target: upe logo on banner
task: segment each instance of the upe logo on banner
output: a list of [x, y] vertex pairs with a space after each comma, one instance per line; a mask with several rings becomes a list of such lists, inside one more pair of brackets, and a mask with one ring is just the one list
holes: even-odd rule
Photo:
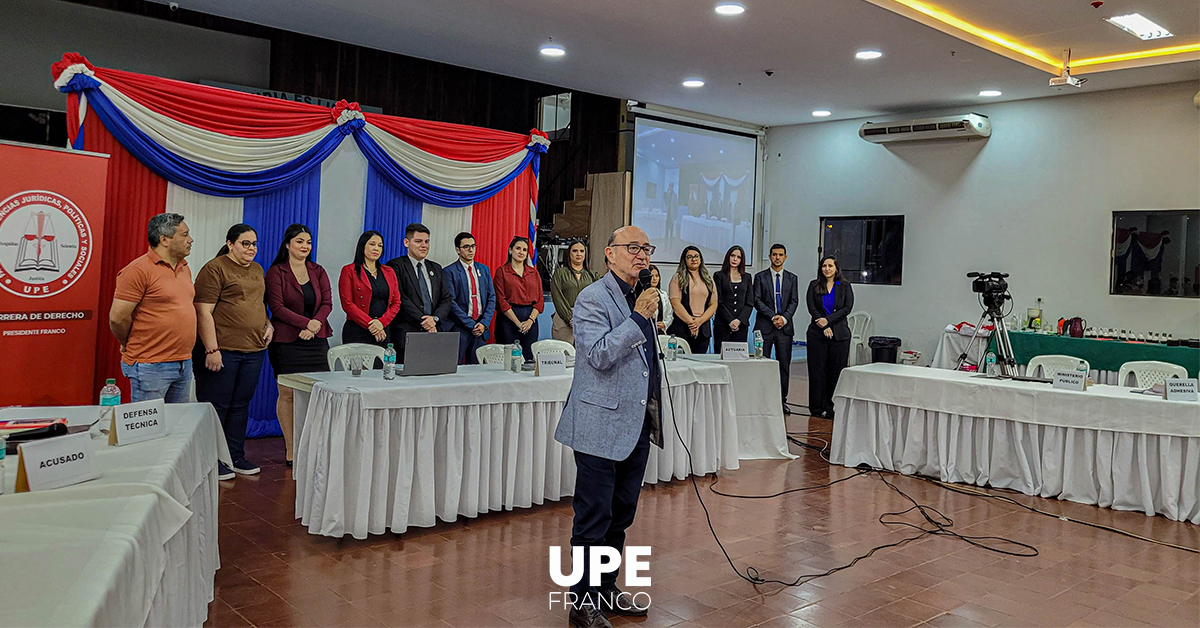
[[[575, 606], [588, 607], [601, 607], [602, 601], [612, 606], [626, 606], [635, 603], [640, 606], [649, 606], [651, 602], [649, 593], [641, 592], [631, 595], [627, 593], [615, 599], [601, 600], [606, 593], [600, 592], [594, 600], [589, 593], [581, 597], [572, 592], [551, 591], [549, 595], [549, 607], [554, 610], [556, 604], [565, 609]], [[582, 580], [584, 568], [584, 547], [571, 547], [572, 565], [570, 575], [563, 575], [560, 546], [550, 546], [549, 551], [549, 572], [554, 584], [565, 587], [573, 586]], [[613, 547], [597, 546], [589, 553], [587, 568], [589, 585], [594, 588], [600, 587], [602, 573], [615, 573], [622, 566], [622, 555]], [[651, 585], [651, 576], [638, 576], [639, 572], [650, 569], [648, 560], [638, 560], [643, 556], [648, 558], [651, 553], [651, 546], [626, 546], [625, 551], [625, 586], [630, 587], [647, 587]], [[644, 601], [637, 596], [644, 596]]]
[[0, 287], [18, 296], [30, 298], [42, 298], [64, 292], [81, 277], [89, 264], [92, 251], [92, 233], [84, 213], [67, 198], [54, 192], [39, 190], [28, 190], [12, 195], [0, 203]]

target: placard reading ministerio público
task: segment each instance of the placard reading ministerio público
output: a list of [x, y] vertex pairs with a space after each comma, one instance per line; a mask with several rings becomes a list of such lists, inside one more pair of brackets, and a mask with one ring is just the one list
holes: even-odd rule
[[23, 492], [59, 488], [91, 480], [100, 476], [95, 460], [91, 437], [86, 431], [80, 433], [21, 444], [19, 448], [16, 492]]
[[163, 398], [147, 401], [116, 406], [111, 412], [112, 416], [109, 422], [109, 445], [123, 446], [155, 439], [166, 436], [168, 432], [165, 420], [165, 406]]

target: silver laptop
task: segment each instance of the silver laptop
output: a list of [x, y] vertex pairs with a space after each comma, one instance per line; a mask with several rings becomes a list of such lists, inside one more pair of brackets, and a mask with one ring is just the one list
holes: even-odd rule
[[405, 362], [399, 374], [403, 376], [451, 374], [457, 371], [459, 336], [458, 332], [440, 332], [436, 333], [420, 332], [409, 332], [405, 339]]

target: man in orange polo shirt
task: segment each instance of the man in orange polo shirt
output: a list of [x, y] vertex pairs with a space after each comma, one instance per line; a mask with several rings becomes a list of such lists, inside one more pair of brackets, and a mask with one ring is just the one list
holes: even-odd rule
[[131, 402], [162, 398], [169, 403], [188, 403], [192, 371], [191, 356], [197, 333], [196, 313], [193, 305], [194, 291], [190, 270], [185, 258], [191, 251], [193, 240], [181, 214], [165, 213], [154, 216], [148, 223], [149, 251], [129, 264], [118, 273], [114, 298], [110, 312], [110, 329], [121, 344], [122, 372], [131, 381]]

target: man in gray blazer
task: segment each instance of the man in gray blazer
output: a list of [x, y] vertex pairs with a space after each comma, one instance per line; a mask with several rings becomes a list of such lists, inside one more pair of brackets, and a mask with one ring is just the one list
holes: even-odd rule
[[660, 301], [658, 291], [638, 284], [638, 273], [648, 267], [653, 248], [644, 230], [630, 226], [616, 230], [609, 239], [605, 252], [610, 272], [580, 292], [573, 311], [576, 357], [573, 383], [554, 438], [574, 450], [577, 473], [573, 503], [574, 515], [571, 546], [585, 548], [583, 578], [571, 588], [575, 602], [569, 614], [570, 625], [581, 628], [611, 627], [604, 612], [638, 616], [648, 613], [648, 605], [639, 605], [633, 596], [616, 588], [617, 572], [604, 573], [599, 588], [589, 586], [588, 554], [594, 546], [609, 546], [622, 553], [626, 529], [632, 524], [644, 476], [651, 442], [662, 447], [660, 404], [662, 368], [655, 345], [657, 330], [654, 322]]

